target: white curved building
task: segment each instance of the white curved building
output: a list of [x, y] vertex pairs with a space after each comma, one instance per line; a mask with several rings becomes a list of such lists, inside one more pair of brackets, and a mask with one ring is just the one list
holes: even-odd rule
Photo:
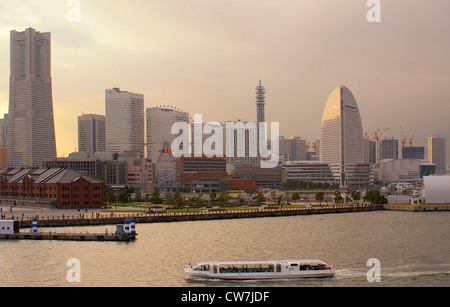
[[450, 204], [450, 176], [423, 176], [423, 197], [426, 204]]
[[333, 90], [328, 99], [323, 114], [321, 126], [320, 145], [320, 162], [329, 164], [331, 170], [336, 181], [342, 185], [348, 186], [360, 180], [355, 178], [357, 171], [358, 164], [363, 164], [364, 160], [363, 129], [358, 106], [354, 97], [348, 88], [344, 86], [340, 86]]

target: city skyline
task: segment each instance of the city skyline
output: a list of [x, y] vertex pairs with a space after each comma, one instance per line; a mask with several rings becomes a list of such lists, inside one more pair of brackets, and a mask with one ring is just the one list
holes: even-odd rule
[[[414, 145], [427, 147], [427, 137], [434, 134], [450, 139], [448, 99], [450, 80], [446, 58], [450, 50], [448, 37], [450, 4], [439, 1], [410, 1], [382, 2], [382, 22], [370, 24], [365, 17], [368, 9], [364, 1], [351, 1], [346, 7], [330, 1], [315, 1], [311, 3], [294, 3], [290, 1], [222, 2], [187, 1], [183, 2], [130, 1], [126, 5], [112, 6], [107, 1], [81, 1], [80, 22], [69, 22], [67, 15], [71, 8], [63, 1], [5, 1], [0, 4], [1, 73], [0, 78], [1, 117], [8, 112], [9, 90], [9, 35], [12, 30], [22, 31], [30, 27], [42, 32], [52, 32], [52, 76], [58, 156], [66, 156], [78, 146], [77, 117], [83, 114], [104, 114], [104, 89], [118, 87], [145, 95], [145, 108], [162, 105], [172, 105], [192, 114], [202, 113], [205, 121], [256, 120], [254, 89], [260, 79], [266, 88], [266, 118], [268, 122], [280, 121], [280, 136], [299, 136], [311, 143], [320, 135], [320, 119], [330, 90], [341, 85], [348, 86], [357, 98], [365, 133], [391, 128], [385, 136], [401, 139], [401, 125], [407, 137], [414, 135]], [[449, 143], [447, 142], [447, 158], [450, 154]]]

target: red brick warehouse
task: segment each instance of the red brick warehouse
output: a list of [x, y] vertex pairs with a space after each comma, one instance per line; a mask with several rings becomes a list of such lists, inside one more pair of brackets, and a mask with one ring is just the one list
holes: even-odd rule
[[39, 201], [46, 200], [55, 202], [58, 209], [100, 208], [106, 204], [106, 192], [105, 183], [101, 181], [66, 168], [42, 169], [32, 168], [30, 169], [8, 169], [0, 172], [0, 197], [9, 199], [28, 200], [35, 200]]

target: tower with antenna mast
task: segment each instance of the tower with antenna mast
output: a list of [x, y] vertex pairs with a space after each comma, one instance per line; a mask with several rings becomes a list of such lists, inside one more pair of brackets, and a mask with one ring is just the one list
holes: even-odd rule
[[256, 91], [256, 95], [257, 115], [257, 120], [258, 126], [259, 128], [259, 123], [264, 122], [265, 122], [265, 104], [266, 104], [265, 100], [265, 96], [266, 92], [261, 80], [259, 80], [259, 86], [257, 86]]
[[256, 95], [257, 115], [257, 129], [258, 143], [257, 141], [258, 147], [258, 152], [260, 147], [259, 145], [260, 139], [267, 139], [266, 138], [265, 134], [260, 138], [260, 130], [259, 132], [260, 123], [264, 123], [265, 121], [265, 103], [266, 105], [265, 97], [266, 91], [264, 86], [262, 86], [262, 82], [263, 81], [259, 80], [259, 86], [257, 86], [256, 91]]

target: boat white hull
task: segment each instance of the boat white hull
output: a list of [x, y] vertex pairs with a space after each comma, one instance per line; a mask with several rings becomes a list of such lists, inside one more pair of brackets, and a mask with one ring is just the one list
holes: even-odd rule
[[208, 279], [231, 280], [257, 280], [280, 279], [285, 279], [318, 278], [323, 278], [334, 277], [335, 273], [335, 269], [327, 270], [314, 270], [298, 272], [289, 274], [277, 273], [273, 272], [267, 273], [225, 273], [213, 274], [205, 272], [196, 272], [190, 269], [185, 270], [187, 280], [188, 279]]

